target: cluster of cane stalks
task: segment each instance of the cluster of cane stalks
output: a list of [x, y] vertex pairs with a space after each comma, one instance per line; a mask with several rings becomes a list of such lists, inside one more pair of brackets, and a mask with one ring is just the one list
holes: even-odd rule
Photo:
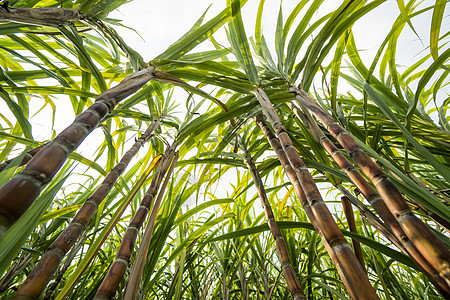
[[125, 154], [120, 161], [108, 174], [100, 186], [96, 189], [79, 210], [69, 225], [59, 236], [53, 243], [42, 257], [39, 262], [28, 276], [26, 280], [15, 295], [16, 299], [27, 298], [37, 298], [41, 295], [53, 276], [62, 260], [69, 250], [73, 247], [85, 230], [87, 225], [99, 206], [109, 193], [120, 176], [125, 170], [132, 159], [143, 145], [151, 137], [153, 132], [160, 125], [161, 117], [151, 124], [145, 132], [138, 138], [134, 144]]
[[290, 88], [296, 95], [296, 100], [313, 114], [342, 146], [355, 163], [372, 182], [379, 192], [375, 191], [349, 161], [345, 157], [323, 134], [319, 135], [320, 142], [337, 163], [347, 174], [365, 197], [387, 224], [409, 254], [423, 270], [432, 283], [445, 295], [450, 295], [450, 251], [412, 211], [397, 188], [384, 173], [360, 147], [352, 137], [305, 92], [291, 84]]
[[337, 267], [340, 275], [350, 294], [356, 299], [379, 299], [360, 263], [338, 227], [322, 198], [320, 193], [311, 175], [294, 147], [290, 138], [282, 122], [267, 95], [260, 86], [255, 92], [257, 98], [265, 115], [278, 136], [278, 140], [266, 124], [261, 120], [256, 120], [268, 138], [269, 142], [274, 150], [277, 154], [291, 182], [294, 186], [297, 195], [308, 217], [320, 235], [326, 248], [330, 256]]

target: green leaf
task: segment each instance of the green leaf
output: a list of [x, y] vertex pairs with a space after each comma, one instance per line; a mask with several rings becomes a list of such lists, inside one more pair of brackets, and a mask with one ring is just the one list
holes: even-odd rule
[[438, 47], [439, 35], [443, 17], [445, 9], [446, 3], [448, 1], [442, 0], [437, 0], [434, 5], [433, 14], [430, 33], [430, 47], [431, 53], [435, 61], [439, 58], [438, 52]]

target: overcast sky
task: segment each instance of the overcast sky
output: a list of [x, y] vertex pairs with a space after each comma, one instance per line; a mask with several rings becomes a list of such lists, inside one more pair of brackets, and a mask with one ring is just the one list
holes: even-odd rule
[[[130, 43], [146, 60], [150, 60], [162, 52], [189, 29], [206, 9], [210, 6], [206, 19], [207, 21], [225, 8], [226, 0], [215, 1], [211, 0], [172, 0], [160, 1], [134, 0], [121, 7], [119, 11], [111, 12], [110, 17], [123, 20], [123, 24], [137, 30], [142, 39], [136, 34], [129, 30], [122, 30], [121, 32], [126, 41]], [[396, 1], [390, 0], [381, 5], [354, 25], [354, 34], [360, 48], [376, 51], [382, 40], [390, 29], [399, 12]], [[410, 58], [428, 44], [431, 11], [427, 18], [425, 14], [419, 18], [414, 19], [415, 29], [423, 40], [423, 44], [409, 29], [405, 29], [401, 36], [399, 53], [405, 53], [398, 58], [400, 63], [407, 63]], [[273, 42], [277, 15], [281, 0], [266, 0], [263, 18], [263, 32], [269, 42]], [[254, 27], [259, 0], [250, 0], [244, 5], [242, 13], [248, 36], [254, 36]], [[282, 3], [285, 20], [298, 1], [294, 0], [284, 0]], [[328, 12], [337, 8], [342, 1], [325, 0], [326, 5], [322, 5]], [[432, 5], [435, 1], [424, 1], [421, 7]], [[224, 42], [226, 39], [223, 32], [219, 36]], [[444, 24], [449, 25], [448, 18], [444, 18]], [[443, 31], [449, 30], [449, 26], [444, 26]], [[324, 11], [317, 13], [322, 15]]]

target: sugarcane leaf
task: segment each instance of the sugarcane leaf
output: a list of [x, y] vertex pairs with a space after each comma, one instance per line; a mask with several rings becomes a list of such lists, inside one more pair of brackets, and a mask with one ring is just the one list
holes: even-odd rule
[[78, 211], [82, 204], [75, 204], [77, 205], [73, 205], [59, 209], [54, 210], [43, 215], [39, 221], [39, 224], [45, 223], [51, 220], [69, 215], [74, 212]]
[[252, 83], [258, 83], [259, 79], [255, 64], [254, 64], [247, 37], [245, 31], [244, 25], [242, 19], [241, 13], [241, 9], [242, 5], [240, 0], [228, 0], [228, 1], [233, 17], [230, 22], [229, 25], [231, 35], [228, 35], [232, 42], [232, 47], [235, 53], [240, 53], [236, 56], [238, 61]]
[[[229, 20], [232, 16], [229, 6], [215, 17], [194, 31], [187, 34], [184, 37], [173, 44], [165, 51], [156, 58], [174, 59], [178, 59], [192, 50], [196, 46], [205, 40], [209, 38], [212, 34]], [[244, 0], [240, 2], [241, 6], [245, 4], [248, 0]]]
[[[363, 87], [370, 97], [378, 106], [382, 111], [402, 132], [405, 136], [408, 141], [436, 170], [440, 174], [447, 180], [450, 181], [450, 168], [441, 163], [433, 154], [418, 142], [408, 130], [401, 123], [386, 103], [385, 96], [376, 91], [372, 86], [365, 82]], [[448, 51], [450, 55], [450, 50], [448, 50]]]
[[31, 126], [25, 115], [23, 113], [23, 109], [11, 98], [10, 97], [7, 91], [9, 87], [4, 87], [0, 86], [0, 97], [5, 100], [6, 103], [15, 117], [16, 117], [17, 121], [21, 128], [23, 133], [26, 138], [33, 139]]
[[412, 117], [416, 109], [420, 97], [423, 90], [428, 83], [435, 74], [437, 70], [439, 70], [443, 65], [450, 57], [450, 49], [448, 49], [438, 57], [426, 71], [419, 81], [416, 92], [415, 92], [413, 101], [410, 104], [407, 113], [405, 123], [405, 128], [409, 128]]
[[31, 148], [31, 144], [18, 156], [13, 159], [0, 173], [0, 187], [2, 187], [6, 182], [10, 180], [12, 176], [20, 165], [23, 159], [27, 153]]

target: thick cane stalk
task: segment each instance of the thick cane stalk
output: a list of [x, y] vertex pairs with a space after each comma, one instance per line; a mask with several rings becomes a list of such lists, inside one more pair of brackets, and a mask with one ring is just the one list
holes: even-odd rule
[[138, 90], [146, 83], [153, 78], [154, 66], [149, 66], [129, 76], [116, 86], [100, 94], [96, 99], [95, 103], [77, 117], [73, 123], [58, 135], [55, 139], [51, 141], [31, 159], [27, 166], [0, 189], [0, 237], [22, 215], [35, 200], [44, 187], [48, 184], [64, 163], [68, 157], [97, 126], [107, 113], [112, 111], [117, 104], [123, 99], [134, 93]]
[[35, 25], [42, 25], [55, 27], [69, 23], [71, 21], [78, 21], [82, 19], [83, 15], [79, 13], [77, 9], [65, 9], [53, 7], [31, 8], [15, 8], [9, 7], [7, 3], [0, 6], [0, 21], [4, 20], [13, 22], [20, 23]]
[[314, 180], [294, 147], [288, 134], [270, 100], [262, 88], [259, 86], [255, 93], [264, 113], [275, 130], [280, 140], [283, 149], [298, 179], [298, 184], [303, 192], [306, 202], [304, 205], [305, 212], [310, 209], [310, 219], [320, 234], [326, 248], [338, 270], [341, 277], [351, 296], [356, 299], [379, 299], [369, 281], [367, 275], [362, 268], [332, 216], [323, 200]]
[[397, 220], [404, 232], [420, 253], [445, 281], [450, 286], [450, 251], [433, 233], [420, 219], [415, 216], [397, 188], [370, 157], [362, 150], [355, 140], [304, 91], [292, 85], [291, 89], [296, 95], [296, 100], [303, 105], [319, 120], [344, 148], [356, 164], [373, 183], [390, 211]]
[[[302, 121], [305, 126], [309, 129], [317, 142], [323, 144], [328, 140], [326, 144], [331, 146], [329, 147], [324, 147], [331, 157], [339, 154], [339, 159], [335, 160], [341, 168], [341, 170], [349, 176], [358, 188], [360, 186], [364, 187], [358, 191], [370, 192], [362, 194], [369, 202], [372, 201], [377, 209], [375, 211], [389, 212], [391, 218], [387, 220], [385, 217], [384, 221], [388, 223], [393, 220], [396, 224], [396, 228], [400, 228], [400, 226], [385, 205], [379, 201], [380, 197], [360, 174], [354, 174], [353, 172], [357, 171], [351, 163], [350, 163], [328, 139], [319, 127], [314, 121], [309, 113], [305, 108], [303, 113], [292, 102], [288, 102], [287, 104], [297, 118]], [[335, 187], [339, 189], [355, 207], [357, 207], [361, 214], [365, 216], [370, 224], [378, 230], [389, 240], [400, 249], [405, 250], [400, 241], [395, 237], [390, 229], [384, 225], [382, 221], [360, 201], [356, 197], [352, 197], [351, 193], [340, 184], [336, 184]], [[346, 163], [341, 166], [342, 161]]]
[[170, 147], [168, 147], [153, 179], [148, 190], [142, 200], [139, 208], [130, 222], [125, 233], [121, 244], [117, 252], [116, 258], [110, 267], [101, 284], [94, 298], [95, 300], [106, 299], [112, 299], [114, 296], [127, 267], [137, 238], [138, 232], [144, 222], [152, 204], [154, 197], [157, 193], [164, 176], [169, 168], [173, 160], [176, 143], [175, 143]]
[[[25, 154], [21, 162], [20, 162], [19, 166], [22, 166], [26, 164], [42, 149], [46, 146], [46, 144], [42, 144], [42, 145], [32, 149]], [[0, 164], [0, 172], [4, 170], [15, 158], [12, 158]]]
[[[405, 233], [397, 220], [390, 211], [383, 200], [378, 193], [366, 180], [355, 167], [330, 140], [326, 136], [312, 118], [304, 105], [300, 103], [305, 113], [308, 120], [308, 127], [317, 141], [319, 142], [338, 165], [348, 176], [390, 229], [398, 241], [402, 244], [399, 248], [413, 259], [423, 272], [438, 290], [444, 295], [449, 295], [450, 289], [448, 285], [445, 281], [416, 248]], [[391, 239], [394, 243], [396, 242]]]
[[240, 144], [245, 153], [245, 161], [253, 179], [254, 185], [258, 192], [261, 202], [261, 206], [263, 207], [268, 225], [276, 244], [277, 251], [281, 266], [282, 271], [293, 300], [307, 300], [293, 267], [290, 261], [287, 248], [286, 243], [280, 230], [279, 229], [269, 202], [262, 180], [250, 154], [243, 143]]
[[123, 298], [123, 300], [132, 300], [137, 299], [137, 295], [139, 290], [139, 286], [142, 276], [144, 270], [145, 262], [147, 258], [148, 250], [150, 244], [153, 231], [156, 219], [163, 196], [169, 182], [170, 181], [170, 177], [178, 161], [178, 152], [176, 152], [169, 170], [168, 171], [162, 186], [158, 194], [158, 196], [154, 204], [147, 224], [136, 255], [136, 258], [133, 264], [128, 281]]
[[56, 271], [59, 265], [66, 254], [78, 240], [85, 230], [87, 225], [100, 204], [106, 197], [120, 176], [125, 170], [131, 160], [143, 145], [149, 139], [153, 131], [160, 125], [161, 117], [151, 124], [148, 128], [136, 141], [130, 149], [125, 154], [117, 165], [111, 170], [102, 183], [85, 202], [69, 225], [52, 244], [44, 255], [15, 295], [15, 299], [37, 299], [42, 293]]

